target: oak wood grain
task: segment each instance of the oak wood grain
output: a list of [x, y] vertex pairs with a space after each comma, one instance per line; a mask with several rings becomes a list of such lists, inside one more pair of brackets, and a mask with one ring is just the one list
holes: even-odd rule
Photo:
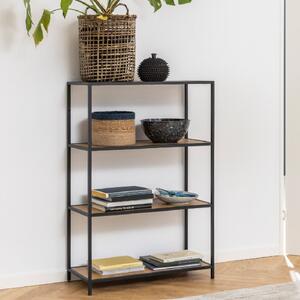
[[[118, 146], [100, 146], [92, 145], [92, 150], [95, 151], [113, 150], [132, 149], [154, 148], [162, 148], [175, 147], [196, 146], [205, 146], [210, 145], [210, 142], [196, 139], [183, 139], [176, 143], [154, 143], [149, 140], [137, 140], [135, 144], [130, 145]], [[72, 148], [76, 148], [84, 150], [88, 150], [88, 144], [86, 143], [74, 143], [70, 145]]]
[[[108, 212], [104, 212], [100, 210], [93, 207], [92, 210], [92, 214], [94, 215], [98, 215], [102, 216], [107, 215], [121, 214], [136, 213], [148, 212], [163, 211], [182, 209], [188, 208], [189, 209], [197, 208], [206, 207], [210, 206], [210, 203], [200, 200], [194, 200], [188, 203], [174, 204], [166, 204], [161, 201], [157, 199], [155, 199], [151, 208], [142, 209], [130, 210], [118, 211]], [[83, 213], [87, 214], [88, 212], [88, 208], [86, 204], [82, 204], [84, 205], [73, 205], [72, 208]]]

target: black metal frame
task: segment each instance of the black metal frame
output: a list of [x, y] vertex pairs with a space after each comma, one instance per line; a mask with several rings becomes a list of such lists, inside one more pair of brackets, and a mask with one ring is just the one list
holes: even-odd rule
[[[178, 81], [156, 82], [87, 82], [75, 81], [67, 83], [67, 278], [69, 282], [72, 274], [88, 283], [88, 295], [92, 294], [93, 284], [97, 282], [106, 282], [120, 280], [125, 280], [158, 276], [162, 275], [178, 273], [179, 271], [158, 271], [149, 273], [133, 274], [127, 274], [117, 277], [92, 279], [92, 217], [115, 215], [124, 215], [132, 212], [122, 212], [95, 214], [92, 213], [92, 199], [91, 195], [92, 183], [92, 158], [94, 151], [115, 150], [142, 149], [149, 148], [184, 147], [184, 189], [188, 191], [189, 181], [189, 152], [188, 148], [191, 146], [206, 146], [210, 147], [211, 160], [210, 167], [210, 178], [211, 182], [210, 189], [210, 203], [204, 203], [204, 205], [196, 205], [192, 207], [168, 207], [165, 209], [133, 211], [132, 213], [141, 213], [174, 210], [180, 209], [184, 210], [184, 249], [188, 249], [188, 224], [189, 226], [188, 211], [191, 208], [199, 208], [201, 207], [210, 208], [210, 237], [211, 241], [210, 248], [211, 259], [210, 264], [206, 263], [203, 266], [194, 268], [187, 268], [181, 271], [186, 271], [204, 269], [211, 269], [211, 278], [215, 277], [215, 258], [214, 254], [215, 250], [214, 239], [214, 170], [215, 116], [215, 81]], [[210, 100], [211, 104], [210, 119], [211, 126], [210, 141], [199, 141], [191, 145], [187, 143], [179, 144], [151, 144], [140, 147], [129, 146], [115, 147], [92, 147], [92, 86], [118, 86], [122, 85], [126, 86], [145, 85], [179, 85], [184, 87], [184, 118], [189, 119], [189, 85], [210, 85]], [[72, 144], [71, 139], [71, 85], [77, 85], [86, 86], [88, 91], [88, 139], [87, 144]], [[85, 214], [71, 205], [71, 149], [77, 149], [87, 151], [88, 164], [87, 165], [87, 183], [88, 208]], [[88, 254], [87, 277], [77, 271], [76, 267], [72, 267], [71, 262], [71, 211], [79, 213], [87, 217], [88, 221], [87, 231], [88, 235]], [[188, 140], [188, 133], [186, 137]]]
[[283, 36], [283, 84], [283, 174], [285, 177], [287, 172], [286, 159], [286, 134], [287, 128], [286, 130], [287, 124], [287, 73], [287, 2], [288, 1], [284, 0], [284, 4], [283, 21], [284, 25]]

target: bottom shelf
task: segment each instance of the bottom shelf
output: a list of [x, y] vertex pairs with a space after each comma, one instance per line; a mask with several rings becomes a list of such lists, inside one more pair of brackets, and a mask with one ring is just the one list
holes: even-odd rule
[[[122, 280], [143, 278], [160, 276], [182, 272], [197, 270], [210, 269], [211, 265], [203, 261], [201, 266], [193, 267], [186, 267], [181, 269], [175, 270], [163, 270], [155, 271], [148, 269], [143, 270], [145, 271], [138, 272], [134, 272], [125, 274], [103, 275], [93, 272], [92, 275], [92, 282], [108, 282]], [[88, 280], [88, 269], [85, 265], [80, 267], [74, 267], [70, 270], [73, 275], [87, 282]]]

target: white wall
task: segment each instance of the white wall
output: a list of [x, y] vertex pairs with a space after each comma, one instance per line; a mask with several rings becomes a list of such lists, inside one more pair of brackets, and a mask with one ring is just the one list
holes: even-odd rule
[[[130, 3], [131, 10], [138, 14], [137, 33], [137, 62], [155, 51], [171, 65], [171, 79], [201, 79], [216, 80], [216, 253], [218, 260], [238, 259], [277, 254], [279, 250], [279, 207], [280, 157], [281, 45], [281, 0], [194, 0], [192, 5], [171, 9], [165, 9], [154, 15], [146, 2], [136, 0]], [[70, 17], [64, 22], [60, 16], [55, 16], [49, 36], [43, 44], [36, 49], [26, 36], [23, 27], [23, 9], [20, 1], [0, 1], [1, 96], [0, 123], [2, 144], [0, 159], [1, 166], [0, 213], [0, 287], [7, 287], [64, 280], [66, 259], [66, 150], [65, 146], [66, 130], [66, 80], [78, 79], [77, 27], [75, 18]], [[98, 257], [122, 254], [139, 255], [151, 252], [180, 249], [183, 242], [182, 215], [179, 211], [169, 213], [114, 217], [94, 221], [94, 255]], [[94, 186], [138, 184], [154, 187], [178, 188], [182, 183], [182, 150], [172, 149], [94, 154], [95, 167]], [[182, 113], [180, 98], [182, 91], [177, 87], [140, 88], [95, 89], [95, 109], [125, 108], [137, 111], [137, 118], [160, 116], [175, 116]], [[204, 88], [192, 88], [192, 121], [191, 136], [207, 138], [209, 132], [208, 117], [206, 113], [208, 90]], [[208, 196], [208, 149], [193, 149], [191, 157], [191, 190], [197, 191], [206, 200]], [[209, 222], [207, 210], [192, 211], [190, 222], [191, 248], [208, 253]], [[73, 264], [86, 262], [86, 223], [84, 218], [74, 215]], [[80, 201], [86, 187], [84, 154], [75, 151], [73, 156], [74, 168], [74, 203]], [[81, 122], [75, 128], [73, 139], [80, 137], [84, 127], [85, 89], [74, 88], [74, 120]], [[54, 1], [48, 0], [42, 2], [50, 5]], [[38, 10], [42, 4], [34, 3]]]
[[299, 122], [300, 106], [300, 87], [299, 83], [300, 73], [300, 61], [299, 57], [300, 45], [300, 40], [299, 36], [300, 28], [299, 14], [300, 8], [300, 3], [296, 0], [288, 0], [287, 3], [287, 165], [286, 188], [287, 223], [287, 253], [292, 254], [300, 254], [300, 244], [299, 231], [300, 225], [299, 216], [300, 206], [299, 195], [300, 191], [299, 187], [300, 173], [300, 162], [299, 158], [300, 144], [299, 138], [300, 130]]

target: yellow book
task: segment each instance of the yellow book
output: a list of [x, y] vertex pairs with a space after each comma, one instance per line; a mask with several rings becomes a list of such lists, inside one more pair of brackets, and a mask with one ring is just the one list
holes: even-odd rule
[[101, 271], [114, 270], [119, 269], [134, 268], [143, 267], [143, 263], [139, 260], [129, 256], [118, 256], [116, 257], [104, 258], [100, 259], [96, 259], [92, 260], [92, 263], [93, 267]]
[[107, 199], [109, 198], [109, 194], [106, 193], [99, 190], [92, 190], [92, 197], [99, 198]]

